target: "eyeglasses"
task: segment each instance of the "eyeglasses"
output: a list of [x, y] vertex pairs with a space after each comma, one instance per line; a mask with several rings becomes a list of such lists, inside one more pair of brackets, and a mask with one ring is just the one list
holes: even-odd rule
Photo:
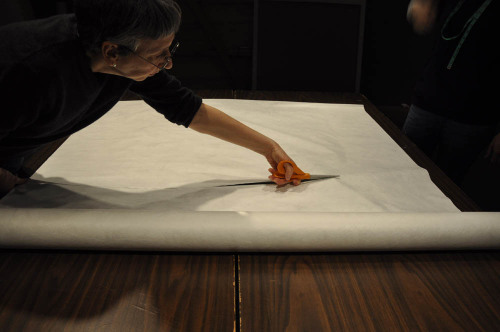
[[179, 42], [176, 42], [173, 47], [172, 46], [169, 50], [170, 55], [168, 55], [158, 65], [150, 61], [144, 57], [136, 53], [136, 52], [129, 48], [125, 46], [121, 45], [120, 46], [126, 49], [138, 57], [152, 65], [161, 70], [165, 69], [165, 68], [172, 60], [172, 59], [180, 44]]

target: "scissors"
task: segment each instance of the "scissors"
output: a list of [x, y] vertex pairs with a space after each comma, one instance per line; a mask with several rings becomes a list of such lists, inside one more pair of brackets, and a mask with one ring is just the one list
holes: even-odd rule
[[274, 177], [284, 179], [286, 171], [285, 166], [286, 163], [290, 164], [293, 168], [293, 173], [290, 180], [294, 179], [298, 179], [302, 181], [318, 180], [323, 179], [334, 178], [338, 178], [338, 175], [311, 175], [302, 171], [293, 161], [285, 160], [280, 162], [277, 166], [277, 170], [272, 173]]
[[[308, 181], [325, 179], [332, 178], [338, 178], [340, 175], [311, 175], [302, 171], [293, 161], [285, 160], [280, 162], [277, 166], [277, 170], [271, 174], [275, 177], [284, 179], [286, 170], [285, 169], [285, 163], [289, 163], [293, 168], [293, 173], [291, 179], [299, 179], [302, 181]], [[219, 187], [234, 186], [247, 185], [270, 184], [276, 184], [272, 181], [255, 181], [247, 180], [247, 181], [234, 184], [228, 184], [217, 186]]]

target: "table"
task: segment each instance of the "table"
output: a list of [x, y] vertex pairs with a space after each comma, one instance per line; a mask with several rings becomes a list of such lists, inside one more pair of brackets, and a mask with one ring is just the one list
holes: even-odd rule
[[[421, 330], [498, 330], [500, 326], [500, 256], [498, 251], [357, 253], [271, 254], [112, 252], [2, 250], [0, 264], [0, 327], [2, 331], [90, 331], [244, 331]], [[463, 211], [479, 211], [478, 207], [438, 169], [386, 118], [363, 95], [342, 93], [237, 91], [198, 91], [202, 97], [349, 103], [363, 103], [366, 110], [415, 161], [428, 170], [434, 183]], [[48, 147], [42, 155], [35, 156], [27, 170], [36, 170], [55, 147]]]

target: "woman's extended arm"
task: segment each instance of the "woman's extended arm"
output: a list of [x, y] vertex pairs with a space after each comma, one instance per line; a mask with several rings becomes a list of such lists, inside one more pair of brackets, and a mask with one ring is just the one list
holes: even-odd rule
[[[217, 109], [206, 104], [202, 104], [189, 127], [190, 128], [201, 133], [207, 134], [232, 143], [249, 149], [262, 155], [266, 158], [273, 169], [276, 170], [277, 164], [283, 160], [291, 160], [284, 150], [275, 141], [264, 135], [252, 129]], [[290, 182], [290, 178], [293, 173], [293, 167], [289, 164], [285, 164], [286, 174], [285, 179], [281, 179], [270, 176], [269, 178], [279, 185], [291, 182], [295, 185], [300, 184], [300, 180], [294, 179]]]

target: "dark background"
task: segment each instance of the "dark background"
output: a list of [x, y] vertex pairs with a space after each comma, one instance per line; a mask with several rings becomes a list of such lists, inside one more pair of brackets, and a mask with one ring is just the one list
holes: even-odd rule
[[[358, 52], [358, 26], [360, 18], [360, 5], [334, 4], [324, 1], [272, 1], [260, 0], [258, 6], [258, 21], [254, 20], [255, 0], [177, 0], [183, 11], [183, 23], [177, 37], [181, 44], [172, 71], [185, 85], [194, 89], [244, 89], [341, 91], [355, 91], [356, 59]], [[366, 96], [383, 112], [390, 116], [400, 127], [408, 109], [401, 105], [409, 105], [414, 83], [432, 49], [433, 35], [421, 36], [415, 34], [406, 20], [406, 10], [409, 1], [367, 0], [366, 7], [359, 91]], [[0, 25], [72, 11], [71, 0], [8, 0], [0, 3]], [[258, 38], [256, 57], [258, 62], [256, 73], [252, 71], [252, 53], [254, 49], [254, 28], [257, 28]], [[256, 74], [256, 84], [252, 79]]]

